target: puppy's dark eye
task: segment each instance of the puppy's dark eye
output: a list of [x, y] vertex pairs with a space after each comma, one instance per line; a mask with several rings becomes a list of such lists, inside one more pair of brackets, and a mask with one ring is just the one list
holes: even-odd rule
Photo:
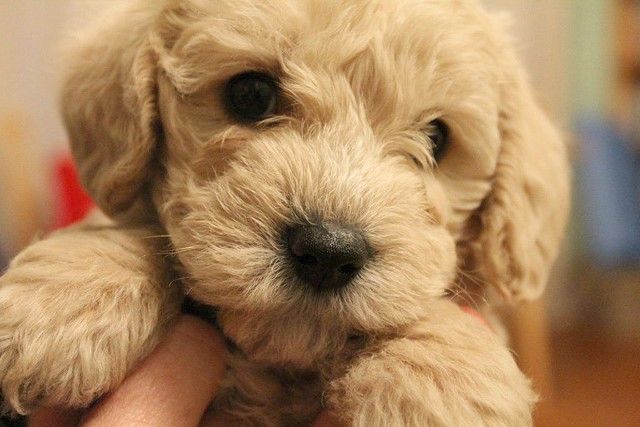
[[435, 161], [440, 161], [446, 152], [449, 144], [450, 134], [449, 128], [445, 122], [439, 119], [431, 121], [427, 127], [426, 131], [432, 144], [432, 150]]
[[233, 77], [227, 84], [225, 91], [225, 99], [226, 107], [233, 116], [240, 121], [253, 123], [267, 118], [276, 112], [278, 93], [278, 88], [276, 83], [272, 77], [263, 73], [253, 72], [247, 72]]

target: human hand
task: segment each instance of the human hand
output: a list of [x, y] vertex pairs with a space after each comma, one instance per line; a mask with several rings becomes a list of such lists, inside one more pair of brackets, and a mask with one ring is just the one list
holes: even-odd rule
[[[199, 318], [184, 314], [168, 333], [166, 338], [124, 382], [117, 390], [101, 399], [85, 412], [45, 408], [36, 412], [29, 420], [29, 427], [69, 427], [79, 425], [85, 427], [152, 426], [156, 427], [171, 426], [201, 426], [211, 427], [229, 425], [225, 421], [206, 411], [215, 394], [224, 375], [224, 340], [220, 332]], [[313, 427], [330, 427], [336, 425], [328, 413], [322, 413], [314, 423]]]
[[30, 420], [29, 425], [33, 427], [47, 426], [62, 427], [79, 425], [89, 427], [116, 426], [197, 426], [216, 392], [223, 376], [225, 367], [223, 362], [224, 340], [219, 332], [202, 320], [192, 316], [184, 315], [178, 320], [165, 339], [123, 383], [117, 390], [101, 399], [83, 414], [77, 412], [52, 409], [41, 409]]

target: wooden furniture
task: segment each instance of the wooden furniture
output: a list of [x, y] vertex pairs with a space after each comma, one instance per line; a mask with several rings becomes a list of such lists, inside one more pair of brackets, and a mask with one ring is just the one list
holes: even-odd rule
[[612, 101], [613, 109], [617, 119], [623, 127], [636, 133], [636, 141], [640, 150], [640, 100], [640, 0], [616, 0], [614, 29], [615, 27], [614, 42], [615, 73], [614, 80], [614, 95]]

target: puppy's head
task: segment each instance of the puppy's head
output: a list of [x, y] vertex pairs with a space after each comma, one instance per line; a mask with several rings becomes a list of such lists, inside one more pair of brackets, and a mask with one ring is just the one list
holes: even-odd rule
[[244, 350], [258, 358], [309, 365], [352, 334], [389, 331], [413, 320], [447, 289], [472, 283], [496, 289], [509, 299], [535, 298], [543, 288], [566, 219], [568, 185], [565, 149], [554, 129], [536, 105], [518, 63], [498, 24], [472, 0], [368, 1], [320, 0], [280, 1], [175, 0], [129, 4], [86, 37], [77, 52], [63, 91], [63, 111], [83, 181], [102, 209], [116, 217], [139, 220], [150, 211], [166, 227], [195, 299], [219, 308], [222, 327]]

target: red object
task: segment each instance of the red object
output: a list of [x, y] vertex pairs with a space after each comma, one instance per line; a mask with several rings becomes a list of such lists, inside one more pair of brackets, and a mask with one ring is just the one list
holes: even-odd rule
[[55, 228], [60, 228], [65, 227], [84, 218], [90, 212], [94, 205], [91, 199], [81, 186], [75, 166], [69, 155], [63, 155], [58, 158], [55, 163], [56, 196], [58, 204], [58, 210], [55, 223]]
[[482, 323], [482, 324], [488, 328], [493, 331], [493, 329], [486, 319], [476, 310], [473, 308], [469, 306], [460, 306], [461, 309], [466, 313], [472, 316]]

